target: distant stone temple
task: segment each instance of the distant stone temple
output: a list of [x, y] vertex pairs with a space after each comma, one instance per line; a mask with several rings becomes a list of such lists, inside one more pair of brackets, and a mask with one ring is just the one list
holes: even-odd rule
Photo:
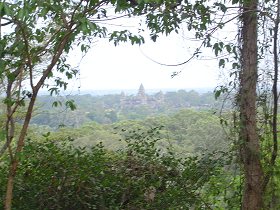
[[140, 104], [146, 104], [147, 102], [147, 98], [148, 98], [145, 92], [145, 90], [143, 84], [141, 84], [138, 91], [136, 98], [137, 102], [138, 100]]
[[162, 91], [159, 92], [154, 95], [151, 96], [146, 94], [145, 91], [143, 84], [141, 84], [136, 95], [137, 96], [126, 96], [124, 92], [121, 93], [121, 108], [130, 108], [136, 106], [146, 105], [153, 108], [157, 108], [158, 107], [164, 103], [164, 95]]

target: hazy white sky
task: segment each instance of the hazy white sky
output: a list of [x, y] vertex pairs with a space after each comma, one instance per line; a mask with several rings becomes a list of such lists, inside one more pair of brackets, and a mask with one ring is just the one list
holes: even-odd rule
[[[196, 88], [215, 87], [217, 84], [218, 69], [216, 61], [199, 61], [194, 59], [190, 63], [177, 67], [170, 67], [162, 66], [150, 60], [146, 56], [163, 63], [174, 64], [179, 63], [189, 58], [193, 52], [194, 48], [189, 49], [187, 41], [184, 42], [180, 36], [173, 36], [161, 38], [155, 43], [148, 40], [143, 46], [132, 46], [129, 44], [122, 44], [116, 47], [111, 43], [106, 40], [102, 40], [95, 44], [82, 61], [80, 65], [80, 79], [75, 81], [75, 85], [80, 85], [82, 90], [130, 89], [136, 89], [142, 82], [146, 89], [177, 88]], [[173, 71], [183, 71], [177, 76], [171, 78]]]
[[[202, 54], [205, 58], [211, 58], [204, 60], [198, 60], [194, 59], [185, 65], [177, 67], [170, 67], [162, 66], [146, 58], [149, 57], [161, 63], [174, 64], [182, 62], [190, 58], [194, 51], [201, 43], [197, 41], [191, 41], [181, 34], [185, 33], [182, 28], [179, 35], [173, 34], [167, 37], [163, 36], [158, 39], [156, 43], [152, 42], [147, 35], [145, 44], [140, 46], [136, 45], [133, 46], [129, 43], [123, 43], [116, 47], [107, 40], [101, 40], [94, 44], [88, 53], [84, 58], [80, 64], [80, 77], [75, 82], [75, 86], [71, 83], [73, 89], [80, 85], [80, 90], [88, 90], [137, 89], [142, 82], [146, 89], [183, 88], [215, 88], [218, 84], [218, 78], [219, 72], [217, 59], [214, 58], [214, 53], [208, 50]], [[78, 50], [72, 54], [73, 61], [77, 61], [80, 56]], [[171, 76], [173, 71], [182, 71], [179, 75], [173, 78]], [[134, 21], [129, 19], [128, 23], [130, 24]]]

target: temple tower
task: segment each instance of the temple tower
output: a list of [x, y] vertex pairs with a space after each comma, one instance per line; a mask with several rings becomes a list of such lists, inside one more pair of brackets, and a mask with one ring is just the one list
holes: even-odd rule
[[147, 96], [145, 92], [145, 90], [143, 84], [141, 84], [138, 90], [137, 96], [136, 97], [141, 103], [142, 104], [146, 104], [147, 102]]

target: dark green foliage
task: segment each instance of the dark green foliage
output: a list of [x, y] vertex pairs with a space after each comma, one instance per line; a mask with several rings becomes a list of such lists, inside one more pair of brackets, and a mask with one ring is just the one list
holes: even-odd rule
[[[13, 208], [22, 210], [39, 209], [139, 209], [189, 209], [193, 207], [197, 209], [208, 209], [213, 207], [217, 204], [208, 202], [204, 189], [209, 181], [213, 179], [222, 170], [223, 158], [214, 153], [202, 157], [196, 156], [179, 158], [169, 149], [162, 153], [155, 143], [160, 140], [160, 128], [153, 128], [145, 131], [126, 132], [126, 140], [127, 145], [124, 149], [114, 153], [106, 151], [100, 143], [89, 151], [82, 148], [75, 148], [65, 141], [52, 141], [47, 139], [39, 143], [29, 140], [25, 147], [24, 154], [21, 158], [21, 162], [18, 172], [14, 193]], [[7, 162], [2, 161], [0, 171], [0, 194], [4, 195], [6, 179]], [[1, 196], [0, 203], [4, 200]]]

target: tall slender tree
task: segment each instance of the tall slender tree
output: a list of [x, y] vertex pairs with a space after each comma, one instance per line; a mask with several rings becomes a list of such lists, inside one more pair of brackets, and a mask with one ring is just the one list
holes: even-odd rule
[[[231, 75], [238, 75], [235, 82], [230, 81], [229, 86], [235, 85], [229, 88], [223, 86], [217, 90], [216, 95], [217, 96], [231, 88], [237, 88], [237, 107], [239, 114], [239, 126], [237, 126], [239, 135], [238, 146], [239, 144], [241, 163], [244, 175], [244, 185], [242, 203], [242, 209], [259, 209], [264, 208], [264, 198], [266, 187], [273, 173], [278, 152], [277, 133], [277, 115], [278, 99], [279, 95], [277, 87], [278, 79], [278, 64], [277, 43], [279, 19], [279, 2], [275, 1], [269, 1], [247, 0], [244, 1], [234, 0], [228, 2], [220, 1], [214, 1], [212, 6], [209, 2], [201, 0], [194, 3], [187, 2], [182, 3], [181, 14], [184, 14], [181, 18], [188, 30], [195, 31], [195, 38], [201, 40], [201, 43], [191, 56], [183, 62], [175, 64], [167, 64], [167, 66], [174, 66], [183, 65], [192, 59], [199, 56], [203, 47], [211, 47], [216, 56], [223, 55], [219, 59], [219, 66], [224, 67], [229, 63], [230, 59], [223, 56], [225, 52], [233, 56], [234, 60], [232, 67]], [[272, 112], [266, 114], [273, 116], [270, 123], [271, 129], [269, 132], [270, 137], [265, 139], [265, 141], [271, 141], [271, 136], [273, 142], [269, 149], [270, 161], [265, 162], [263, 158], [263, 153], [260, 140], [263, 134], [259, 132], [262, 122], [258, 121], [258, 105], [257, 84], [261, 83], [259, 71], [261, 61], [264, 52], [270, 54], [264, 56], [271, 56], [270, 52], [274, 52], [273, 57], [274, 69], [269, 84], [274, 84], [269, 87], [273, 97]], [[228, 43], [224, 40], [219, 39], [215, 42], [215, 33], [234, 20], [240, 24], [236, 30], [236, 37], [240, 37], [240, 43]], [[259, 35], [262, 30], [268, 30], [273, 34], [267, 38], [275, 41], [261, 45], [262, 38]], [[267, 27], [268, 22], [273, 22], [274, 27]], [[268, 75], [272, 73], [267, 69], [263, 74]], [[260, 23], [261, 18], [267, 22]], [[162, 32], [159, 28], [155, 32]], [[265, 101], [269, 104], [272, 101]], [[192, 8], [192, 13], [188, 10]], [[259, 25], [266, 26], [261, 28]], [[219, 17], [216, 15], [222, 13]], [[234, 9], [234, 13], [230, 12]], [[263, 168], [270, 168], [265, 170]]]
[[241, 68], [239, 76], [240, 84], [239, 100], [240, 116], [240, 143], [241, 157], [244, 169], [244, 174], [245, 178], [243, 200], [242, 205], [242, 209], [246, 210], [261, 209], [263, 204], [263, 193], [262, 189], [263, 177], [263, 173], [261, 163], [261, 154], [259, 137], [257, 132], [256, 111], [256, 100], [257, 96], [256, 91], [258, 75], [258, 48], [257, 44], [258, 34], [258, 16], [257, 14], [258, 0], [251, 0], [249, 1], [244, 1], [242, 6], [241, 27], [241, 56], [240, 60]]

